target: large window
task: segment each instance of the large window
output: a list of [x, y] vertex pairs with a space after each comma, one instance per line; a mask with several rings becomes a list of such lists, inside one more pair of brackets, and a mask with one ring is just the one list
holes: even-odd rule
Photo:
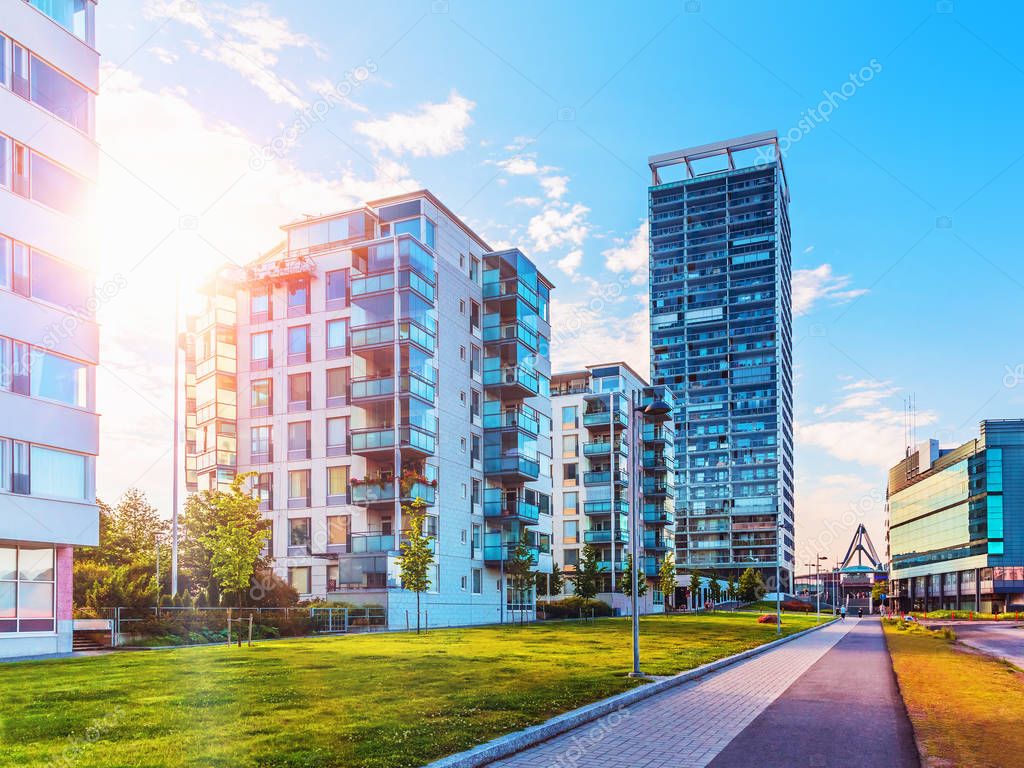
[[309, 314], [310, 309], [309, 298], [309, 279], [304, 277], [294, 279], [288, 283], [287, 306], [287, 313], [289, 317]]
[[[87, 186], [85, 181], [49, 160], [32, 152], [31, 161], [31, 195], [32, 199], [66, 214], [76, 215], [82, 212], [87, 196]], [[17, 158], [15, 171], [18, 171]]]
[[574, 458], [578, 456], [578, 437], [574, 434], [563, 435], [562, 458]]
[[348, 344], [347, 319], [335, 319], [327, 322], [326, 327], [326, 355], [328, 359], [342, 357], [348, 355]]
[[349, 420], [348, 417], [335, 417], [326, 419], [326, 447], [327, 457], [348, 455], [348, 449], [347, 445]]
[[29, 4], [36, 8], [71, 33], [91, 46], [95, 46], [94, 16], [95, 4], [92, 0], [28, 0]]
[[[273, 507], [273, 473], [268, 472], [266, 473], [260, 473], [258, 477], [256, 489], [261, 511], [270, 511]], [[269, 551], [273, 551], [271, 545]]]
[[270, 426], [257, 426], [251, 427], [250, 436], [250, 458], [252, 462], [257, 464], [273, 462], [272, 433]]
[[289, 520], [289, 537], [288, 556], [295, 556], [308, 555], [311, 551], [311, 518], [295, 518]]
[[31, 396], [47, 399], [83, 408], [88, 406], [87, 389], [87, 366], [83, 364], [64, 357], [46, 352], [38, 348], [31, 348], [30, 367]]
[[308, 565], [301, 567], [292, 567], [288, 569], [288, 575], [289, 583], [300, 595], [305, 594], [310, 594], [311, 590], [311, 569]]
[[94, 95], [87, 89], [33, 54], [30, 63], [30, 83], [29, 88], [31, 101], [87, 135], [93, 136], [93, 117]]
[[578, 492], [565, 492], [563, 495], [563, 515], [573, 515], [578, 514]]
[[333, 407], [347, 404], [347, 396], [349, 377], [349, 368], [336, 368], [334, 369], [328, 369], [326, 373], [326, 403], [327, 407]]
[[327, 309], [336, 309], [344, 307], [347, 302], [347, 272], [344, 270], [334, 270], [326, 273], [326, 305]]
[[251, 339], [251, 361], [253, 369], [265, 369], [271, 367], [271, 336], [270, 332], [252, 334]]
[[335, 515], [327, 517], [327, 532], [328, 536], [327, 543], [329, 552], [347, 552], [351, 525], [351, 517], [348, 515]]
[[578, 428], [578, 410], [577, 406], [562, 406], [562, 430]]
[[310, 358], [310, 330], [308, 325], [288, 327], [288, 365], [309, 362]]
[[251, 383], [251, 393], [250, 416], [265, 416], [273, 413], [273, 379], [265, 379], [253, 380]]
[[310, 426], [310, 421], [303, 421], [288, 424], [288, 460], [298, 460], [310, 458], [311, 441]]
[[84, 455], [48, 448], [32, 444], [30, 452], [30, 491], [32, 495], [80, 500], [86, 500], [86, 459]]
[[289, 374], [288, 381], [288, 412], [298, 412], [310, 410], [311, 406], [311, 373]]
[[56, 571], [54, 549], [50, 547], [45, 548], [2, 546], [0, 550], [0, 633], [29, 632], [54, 632]]
[[268, 283], [267, 285], [253, 287], [250, 296], [250, 321], [254, 323], [266, 321], [272, 319], [271, 298], [271, 288]]
[[327, 504], [330, 506], [348, 504], [348, 494], [349, 466], [342, 466], [327, 467]]
[[86, 310], [92, 287], [92, 279], [86, 272], [66, 263], [60, 261], [38, 250], [32, 249], [30, 277], [32, 296], [48, 302], [80, 313]]
[[288, 473], [289, 494], [288, 501], [289, 508], [304, 508], [310, 506], [310, 470], [306, 469], [304, 470], [293, 470]]

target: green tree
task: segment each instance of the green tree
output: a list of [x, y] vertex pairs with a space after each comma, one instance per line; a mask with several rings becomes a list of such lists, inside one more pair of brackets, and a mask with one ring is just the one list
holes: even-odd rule
[[214, 491], [204, 499], [214, 512], [213, 518], [215, 525], [203, 535], [201, 543], [209, 553], [209, 569], [212, 581], [217, 583], [221, 593], [235, 593], [239, 607], [243, 602], [245, 593], [249, 590], [252, 577], [262, 562], [262, 551], [269, 537], [267, 526], [259, 509], [259, 500], [243, 487], [255, 473], [242, 473], [234, 479], [228, 491]]
[[543, 596], [552, 596], [561, 595], [564, 589], [565, 583], [565, 577], [558, 563], [553, 561], [551, 573], [536, 573], [536, 586], [537, 594]]
[[[618, 586], [619, 591], [627, 597], [631, 598], [633, 593], [633, 581], [632, 577], [633, 561], [633, 557], [631, 553], [627, 553], [626, 557], [625, 566], [620, 576]], [[643, 570], [638, 568], [637, 577], [638, 586], [637, 593], [638, 600], [646, 594], [648, 588], [646, 576]]]
[[[523, 606], [528, 600], [530, 587], [534, 580], [534, 564], [533, 553], [528, 542], [528, 531], [524, 529], [516, 546], [506, 563], [505, 570], [511, 584], [513, 599], [513, 604]], [[520, 609], [520, 620], [523, 621], [526, 613]]]
[[433, 538], [425, 533], [425, 503], [419, 498], [403, 507], [403, 512], [409, 522], [405, 536], [400, 546], [400, 555], [398, 559], [402, 586], [416, 594], [416, 619], [417, 635], [421, 630], [421, 595], [428, 590], [431, 584], [429, 574], [434, 558], [432, 542]]
[[765, 593], [767, 588], [760, 573], [749, 566], [740, 576], [738, 587], [738, 596], [741, 601], [746, 602], [753, 602], [759, 600]]
[[672, 552], [668, 552], [662, 561], [659, 568], [658, 577], [659, 590], [663, 593], [666, 603], [666, 608], [672, 607], [676, 585], [676, 577], [677, 571], [674, 556]]
[[875, 581], [872, 587], [871, 594], [874, 603], [878, 603], [882, 599], [882, 595], [888, 595], [888, 581]]
[[736, 586], [734, 578], [732, 575], [730, 575], [726, 586], [726, 598], [729, 600], [735, 599], [736, 595]]
[[689, 591], [691, 598], [692, 607], [695, 609], [699, 609], [699, 592], [701, 585], [701, 576], [699, 570], [693, 570], [690, 577], [689, 586]]
[[599, 591], [605, 569], [599, 564], [600, 552], [594, 545], [586, 544], [582, 549], [574, 581], [576, 595], [584, 599], [594, 599]]
[[716, 575], [713, 575], [709, 586], [710, 594], [713, 606], [720, 602], [722, 597], [722, 586]]

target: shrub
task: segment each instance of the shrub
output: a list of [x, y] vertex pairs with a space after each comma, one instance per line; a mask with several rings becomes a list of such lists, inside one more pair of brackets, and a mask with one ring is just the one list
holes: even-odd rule
[[538, 603], [538, 613], [543, 612], [543, 617], [549, 619], [579, 618], [581, 615], [588, 618], [592, 615], [599, 617], [606, 617], [614, 615], [612, 609], [608, 603], [595, 599], [587, 599], [576, 596], [571, 596], [560, 600]]
[[782, 602], [781, 606], [783, 610], [793, 612], [810, 612], [815, 610], [814, 606], [798, 600], [787, 600]]
[[776, 624], [776, 615], [772, 614], [763, 614], [758, 617], [757, 622], [761, 624]]

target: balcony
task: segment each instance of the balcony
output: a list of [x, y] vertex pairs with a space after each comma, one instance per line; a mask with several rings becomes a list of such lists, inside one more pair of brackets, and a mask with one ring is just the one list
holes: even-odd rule
[[642, 464], [644, 469], [658, 471], [667, 471], [675, 465], [674, 457], [662, 451], [645, 451], [643, 455]]
[[608, 470], [603, 471], [592, 471], [584, 473], [583, 480], [585, 486], [594, 486], [609, 485], [613, 482], [613, 473], [615, 485], [622, 487], [628, 486], [628, 474], [623, 470], [616, 470], [614, 473]]
[[584, 542], [588, 544], [607, 544], [613, 541], [617, 543], [628, 543], [628, 535], [627, 531], [620, 528], [613, 532], [610, 529], [606, 530], [590, 530], [584, 531]]
[[616, 409], [613, 416], [611, 411], [607, 409], [584, 412], [583, 419], [583, 426], [594, 432], [606, 430], [610, 430], [613, 422], [617, 430], [621, 429], [625, 429], [628, 423], [628, 413], [623, 409]]
[[646, 497], [656, 497], [675, 498], [675, 490], [673, 485], [645, 477], [642, 488], [642, 494]]
[[[394, 323], [388, 321], [384, 323], [356, 326], [351, 329], [351, 347], [353, 351], [358, 351], [391, 346], [395, 340]], [[408, 320], [401, 320], [398, 325], [398, 341], [414, 343], [428, 353], [432, 354], [436, 346], [436, 339], [434, 334], [414, 321]]]
[[[611, 443], [607, 439], [583, 443], [583, 454], [588, 457], [603, 456], [608, 456], [611, 452]], [[628, 444], [620, 439], [615, 442], [615, 453], [623, 457], [628, 456]]]
[[538, 334], [536, 330], [532, 329], [522, 322], [515, 322], [493, 325], [486, 325], [488, 317], [485, 317], [485, 325], [482, 332], [482, 339], [485, 343], [498, 344], [505, 342], [520, 342], [534, 352], [538, 351]]
[[540, 383], [537, 373], [522, 366], [518, 365], [483, 371], [483, 386], [492, 390], [497, 390], [500, 397], [513, 399], [537, 396], [540, 392]]
[[[394, 483], [389, 480], [380, 480], [361, 483], [351, 485], [351, 504], [362, 507], [393, 506], [395, 500], [396, 492]], [[412, 485], [407, 493], [402, 494], [401, 503], [410, 503], [418, 498], [430, 507], [436, 503], [436, 487], [423, 482], [417, 482]]]
[[485, 517], [491, 519], [517, 520], [529, 523], [536, 523], [539, 519], [539, 505], [525, 502], [523, 498], [499, 488], [486, 488], [484, 492], [483, 512]]
[[[507, 562], [514, 558], [519, 542], [508, 539], [506, 534], [497, 532], [489, 532], [484, 535], [483, 557], [486, 562], [493, 563]], [[531, 556], [533, 566], [539, 565], [540, 555], [540, 548], [535, 544], [528, 544], [527, 548]]]
[[[391, 375], [372, 377], [356, 377], [351, 380], [351, 402], [392, 398], [395, 393], [395, 377]], [[427, 402], [433, 404], [435, 400], [436, 392], [435, 385], [430, 381], [419, 374], [407, 372], [398, 376], [399, 386], [399, 395], [414, 395]]]
[[[394, 427], [386, 427], [370, 427], [352, 430], [350, 448], [352, 453], [366, 456], [389, 455], [394, 451], [396, 435]], [[433, 455], [436, 450], [436, 438], [435, 434], [417, 426], [405, 424], [398, 427], [398, 447], [404, 452], [426, 456]]]
[[[600, 516], [612, 514], [612, 501], [602, 501], [584, 502], [584, 514], [590, 516]], [[614, 510], [624, 515], [628, 513], [628, 503], [624, 500], [617, 500], [614, 504]]]
[[517, 277], [509, 277], [504, 279], [483, 283], [483, 297], [485, 302], [490, 301], [494, 302], [521, 299], [533, 309], [538, 309], [538, 293]]
[[483, 418], [483, 426], [485, 430], [518, 430], [536, 437], [540, 431], [540, 414], [534, 409], [524, 405], [517, 408], [511, 408], [498, 413], [485, 414]]
[[659, 525], [671, 525], [675, 523], [675, 516], [674, 512], [661, 508], [656, 505], [651, 505], [645, 504], [643, 510], [643, 522], [648, 524]]
[[504, 456], [484, 459], [484, 474], [491, 477], [520, 480], [536, 480], [539, 476], [540, 466], [537, 460], [516, 453], [512, 453]]
[[663, 551], [673, 548], [674, 544], [673, 540], [660, 531], [645, 531], [643, 537], [643, 547], [648, 550]]

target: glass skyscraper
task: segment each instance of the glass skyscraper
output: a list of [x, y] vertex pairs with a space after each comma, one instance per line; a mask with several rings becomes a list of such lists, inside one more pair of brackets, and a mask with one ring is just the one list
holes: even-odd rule
[[650, 157], [652, 183], [649, 189], [650, 257], [651, 384], [668, 386], [676, 395], [677, 517], [676, 556], [680, 571], [699, 569], [728, 577], [753, 566], [773, 586], [777, 561], [784, 590], [790, 587], [794, 564], [791, 255], [788, 188], [775, 132], [768, 132]]

